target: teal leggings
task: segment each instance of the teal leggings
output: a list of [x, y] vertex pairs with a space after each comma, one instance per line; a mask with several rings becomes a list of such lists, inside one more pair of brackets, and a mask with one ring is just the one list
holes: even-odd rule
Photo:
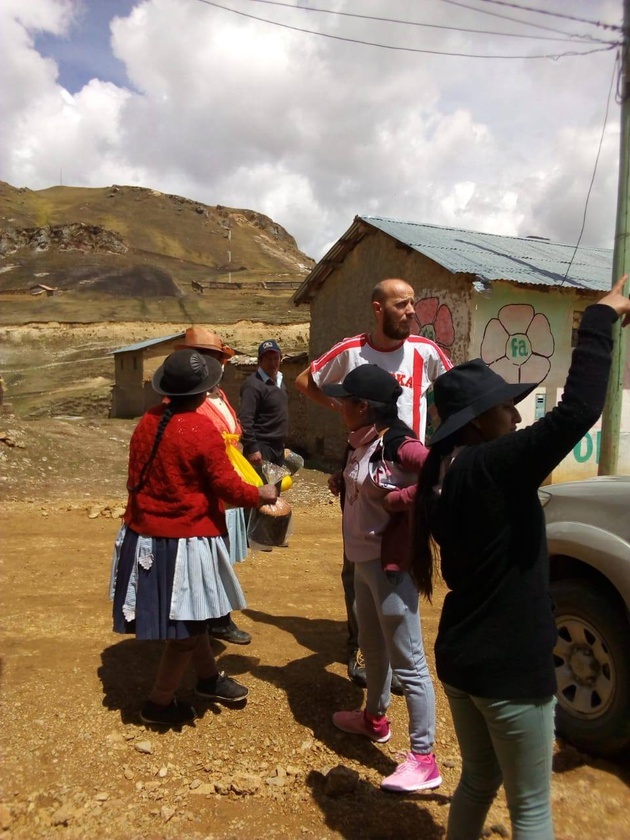
[[448, 821], [447, 840], [479, 840], [486, 816], [500, 786], [504, 785], [512, 826], [512, 840], [553, 840], [550, 793], [554, 731], [553, 721], [555, 701], [553, 697], [540, 700], [499, 700], [476, 697], [444, 684], [453, 719], [462, 757], [462, 774], [451, 804]]

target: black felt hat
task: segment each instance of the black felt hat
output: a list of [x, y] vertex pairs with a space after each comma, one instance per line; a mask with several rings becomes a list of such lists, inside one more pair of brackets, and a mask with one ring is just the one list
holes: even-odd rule
[[395, 402], [402, 392], [402, 388], [391, 374], [374, 364], [364, 364], [355, 368], [346, 375], [342, 383], [324, 385], [322, 389], [328, 396], [339, 398], [351, 397], [385, 403]]
[[462, 428], [484, 412], [508, 400], [518, 403], [534, 390], [539, 383], [524, 383], [512, 384], [507, 382], [480, 359], [475, 359], [456, 366], [437, 378], [433, 385], [435, 405], [441, 421], [440, 425], [429, 441], [429, 445], [435, 444]]
[[181, 349], [170, 354], [155, 372], [152, 378], [152, 387], [159, 394], [170, 397], [185, 396], [190, 396], [210, 390], [220, 381], [223, 371], [221, 363], [215, 358], [202, 356], [199, 352], [191, 349]]

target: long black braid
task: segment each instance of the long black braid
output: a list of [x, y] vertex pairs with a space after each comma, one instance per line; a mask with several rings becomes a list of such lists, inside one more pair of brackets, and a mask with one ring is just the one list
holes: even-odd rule
[[453, 435], [431, 447], [420, 473], [413, 514], [413, 546], [410, 573], [420, 593], [431, 601], [434, 577], [439, 571], [439, 549], [433, 535], [438, 526], [437, 514], [438, 497], [434, 489], [439, 480], [442, 459], [451, 453], [457, 442], [457, 436]]
[[166, 427], [175, 412], [171, 402], [166, 407], [160, 420], [149, 457], [142, 467], [137, 484], [131, 488], [127, 483], [127, 489], [130, 494], [137, 494], [144, 486], [148, 478], [148, 470], [155, 456]]

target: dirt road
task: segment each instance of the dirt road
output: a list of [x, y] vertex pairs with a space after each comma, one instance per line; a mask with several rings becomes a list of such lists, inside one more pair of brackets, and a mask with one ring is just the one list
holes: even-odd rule
[[[335, 709], [359, 707], [363, 693], [345, 678], [343, 604], [339, 577], [340, 547], [338, 508], [329, 502], [323, 474], [304, 470], [289, 495], [294, 505], [295, 530], [288, 548], [254, 554], [237, 569], [250, 606], [237, 620], [254, 638], [248, 647], [216, 645], [221, 667], [250, 686], [250, 698], [243, 710], [195, 702], [199, 715], [195, 726], [163, 732], [142, 727], [136, 714], [150, 686], [161, 646], [112, 634], [108, 584], [112, 540], [117, 530], [116, 509], [122, 500], [126, 443], [132, 425], [113, 421], [81, 423], [60, 420], [10, 424], [15, 446], [0, 440], [2, 481], [0, 595], [2, 633], [0, 838], [132, 838], [192, 840], [230, 840], [238, 838], [337, 838], [378, 840], [444, 837], [449, 801], [459, 776], [460, 760], [445, 700], [437, 685], [438, 737], [436, 748], [445, 781], [436, 792], [401, 797], [379, 791], [379, 779], [394, 767], [397, 752], [405, 749], [407, 720], [403, 698], [392, 699], [393, 738], [387, 745], [377, 746], [334, 730], [329, 717]], [[595, 761], [560, 743], [556, 749], [553, 795], [557, 837], [563, 840], [630, 840], [628, 793], [630, 763]], [[333, 797], [325, 776], [337, 764], [357, 773], [359, 781], [351, 794]], [[488, 815], [487, 836], [509, 837], [509, 821], [502, 796]], [[426, 647], [431, 651], [442, 599], [422, 608]], [[188, 674], [180, 695], [193, 700], [193, 676]]]

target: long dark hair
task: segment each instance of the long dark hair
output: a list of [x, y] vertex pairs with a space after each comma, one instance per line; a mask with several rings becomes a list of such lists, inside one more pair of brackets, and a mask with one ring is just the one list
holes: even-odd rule
[[147, 481], [149, 468], [155, 457], [166, 427], [175, 412], [172, 400], [170, 403], [166, 405], [158, 426], [149, 456], [141, 469], [137, 483], [132, 487], [127, 484], [127, 489], [130, 494], [137, 494], [143, 488]]
[[376, 425], [381, 427], [390, 426], [399, 421], [398, 410], [396, 401], [384, 402], [366, 399], [358, 398], [361, 401], [367, 403], [369, 411], [369, 419]]
[[443, 458], [451, 453], [457, 443], [457, 436], [453, 435], [430, 448], [429, 453], [422, 467], [419, 478], [413, 513], [412, 545], [410, 573], [420, 593], [430, 601], [432, 597], [434, 577], [438, 570], [439, 556], [439, 549], [434, 536], [437, 523], [437, 510], [439, 497], [435, 489], [440, 477], [440, 470]]

